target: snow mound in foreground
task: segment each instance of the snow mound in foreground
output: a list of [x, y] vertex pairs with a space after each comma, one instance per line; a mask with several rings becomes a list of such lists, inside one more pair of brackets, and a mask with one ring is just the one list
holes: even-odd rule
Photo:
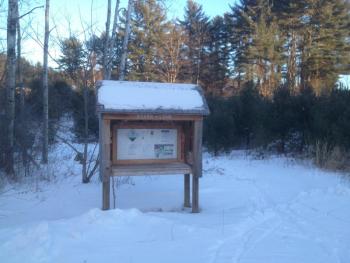
[[348, 263], [350, 256], [350, 191], [349, 180], [338, 174], [322, 171], [309, 165], [301, 164], [287, 158], [272, 158], [265, 160], [254, 160], [239, 152], [235, 152], [231, 155], [215, 157], [204, 155], [204, 176], [200, 182], [200, 201], [202, 210], [200, 214], [192, 214], [181, 208], [183, 193], [183, 176], [136, 177], [133, 185], [123, 185], [117, 192], [117, 210], [103, 211], [97, 208], [101, 202], [101, 187], [99, 183], [81, 184], [79, 177], [64, 177], [61, 181], [41, 186], [42, 192], [24, 192], [19, 189], [0, 196], [0, 262], [51, 262], [144, 262], [175, 262], [221, 263], [230, 262], [253, 263], [265, 262]]

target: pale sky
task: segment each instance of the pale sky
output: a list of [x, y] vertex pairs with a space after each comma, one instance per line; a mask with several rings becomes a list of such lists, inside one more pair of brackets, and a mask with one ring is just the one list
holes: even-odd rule
[[[83, 27], [88, 28], [92, 27], [94, 32], [98, 35], [104, 30], [106, 18], [107, 0], [50, 0], [50, 27], [52, 30], [50, 41], [50, 52], [53, 57], [59, 57], [59, 52], [56, 44], [58, 39], [68, 37], [71, 33], [79, 36], [84, 40]], [[38, 9], [26, 20], [31, 20], [31, 28], [27, 29], [31, 33], [32, 37], [27, 37], [23, 42], [23, 55], [29, 60], [34, 63], [38, 61], [42, 61], [42, 47], [38, 44], [38, 40], [32, 40], [33, 37], [42, 41], [43, 37], [44, 19], [44, 9]], [[212, 18], [217, 15], [221, 15], [230, 10], [229, 5], [233, 5], [236, 0], [197, 0], [197, 3], [201, 4], [205, 13]], [[167, 0], [168, 12], [169, 19], [176, 18], [182, 18], [186, 4], [186, 0]], [[35, 6], [39, 6], [44, 4], [45, 0], [30, 0], [30, 6], [22, 6], [22, 13], [23, 13]], [[127, 0], [121, 0], [121, 6], [126, 8]], [[114, 11], [115, 0], [112, 0], [112, 16]], [[49, 64], [55, 68], [55, 63], [51, 60]], [[33, 32], [40, 32], [37, 36], [33, 36]]]

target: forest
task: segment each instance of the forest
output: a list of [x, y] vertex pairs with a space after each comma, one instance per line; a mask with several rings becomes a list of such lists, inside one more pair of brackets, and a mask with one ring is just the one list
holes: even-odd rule
[[[169, 20], [167, 1], [155, 0], [129, 0], [127, 7], [121, 9], [119, 0], [112, 6], [112, 0], [106, 1], [107, 9], [106, 16], [102, 18], [105, 28], [95, 31], [92, 25], [81, 23], [81, 34], [74, 34], [67, 29], [66, 35], [57, 37], [50, 36], [54, 27], [50, 22], [50, 0], [42, 1], [43, 6], [31, 4], [24, 11], [22, 0], [0, 1], [1, 16], [6, 18], [7, 24], [2, 27], [3, 43], [0, 55], [0, 176], [14, 181], [32, 174], [49, 162], [50, 147], [56, 143], [63, 143], [71, 146], [76, 153], [76, 161], [82, 165], [82, 180], [87, 183], [97, 170], [98, 156], [88, 151], [88, 146], [98, 144], [98, 123], [96, 113], [96, 81], [104, 79], [198, 84], [203, 88], [211, 113], [205, 120], [204, 143], [207, 151], [217, 154], [235, 149], [249, 149], [262, 155], [266, 152], [296, 155], [313, 159], [318, 166], [330, 169], [349, 169], [350, 151], [350, 88], [339, 80], [341, 76], [350, 74], [350, 2], [346, 0], [247, 0], [233, 1], [229, 12], [211, 18], [203, 10], [202, 6], [193, 0], [188, 0], [184, 9], [184, 16]], [[45, 33], [40, 40], [44, 55], [40, 63], [32, 64], [21, 51], [21, 32], [29, 27], [22, 22], [26, 16], [35, 13], [39, 8], [45, 9], [42, 26]], [[69, 118], [73, 120], [74, 140], [69, 140], [56, 132]], [[56, 56], [51, 51], [50, 41], [56, 41], [60, 54]], [[81, 148], [77, 149], [74, 144], [81, 144]], [[49, 60], [58, 66], [49, 65]]]

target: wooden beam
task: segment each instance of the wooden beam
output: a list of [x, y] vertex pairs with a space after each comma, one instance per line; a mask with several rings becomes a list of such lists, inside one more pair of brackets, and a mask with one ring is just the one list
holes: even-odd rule
[[192, 192], [192, 212], [194, 213], [198, 213], [199, 211], [199, 179], [202, 175], [202, 142], [203, 124], [203, 120], [196, 120], [195, 122], [194, 120], [193, 139], [193, 168], [192, 166], [193, 171]]
[[184, 177], [184, 207], [191, 207], [190, 200], [190, 174], [185, 174]]
[[192, 172], [191, 167], [187, 164], [177, 162], [179, 163], [174, 163], [152, 164], [134, 164], [112, 165], [112, 171], [111, 175], [116, 176], [132, 176], [155, 175], [165, 175], [184, 174], [188, 174]]
[[99, 129], [100, 135], [100, 157], [101, 155], [100, 162], [100, 174], [102, 181], [102, 210], [106, 210], [110, 209], [110, 185], [111, 163], [111, 133], [110, 128], [111, 130], [110, 120], [107, 120], [100, 117], [100, 131]]
[[153, 121], [186, 121], [201, 120], [203, 117], [200, 115], [184, 115], [164, 114], [144, 114], [140, 113], [130, 114], [131, 113], [119, 114], [105, 113], [103, 114], [105, 119], [114, 120], [125, 120], [132, 121], [136, 120]]

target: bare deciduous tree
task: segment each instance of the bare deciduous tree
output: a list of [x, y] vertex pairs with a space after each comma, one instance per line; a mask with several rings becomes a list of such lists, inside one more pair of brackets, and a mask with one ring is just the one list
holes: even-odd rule
[[8, 3], [7, 33], [7, 50], [6, 73], [6, 106], [7, 128], [6, 153], [5, 159], [6, 166], [6, 170], [7, 174], [14, 176], [14, 132], [15, 110], [15, 99], [16, 77], [16, 31], [18, 15], [18, 0], [9, 0]]
[[115, 58], [114, 54], [114, 50], [117, 34], [118, 27], [119, 11], [120, 11], [119, 8], [120, 0], [117, 0], [116, 3], [115, 9], [114, 18], [112, 29], [112, 32], [110, 40], [108, 42], [107, 51], [106, 49], [107, 58], [106, 73], [104, 78], [106, 79], [110, 79], [111, 78], [112, 66], [113, 59]]
[[157, 65], [157, 69], [162, 77], [162, 80], [167, 82], [174, 83], [176, 82], [180, 69], [184, 63], [182, 56], [183, 42], [184, 44], [185, 37], [184, 33], [180, 27], [174, 24], [175, 25], [169, 25], [169, 29], [164, 38], [162, 45], [159, 49], [157, 53], [159, 64]]
[[125, 76], [126, 64], [127, 56], [128, 46], [130, 31], [131, 16], [133, 8], [133, 0], [129, 0], [128, 2], [128, 6], [126, 22], [125, 31], [122, 48], [121, 60], [120, 63], [119, 80], [124, 80]]
[[109, 33], [110, 29], [111, 11], [111, 0], [108, 0], [107, 11], [107, 16], [105, 34], [105, 38], [103, 56], [103, 78], [106, 79], [107, 79], [107, 70], [109, 62], [109, 56], [108, 58], [109, 51], [108, 53], [109, 43]]
[[45, 13], [45, 33], [44, 40], [43, 63], [43, 132], [43, 139], [42, 158], [42, 162], [45, 164], [49, 163], [48, 162], [48, 123], [49, 119], [48, 112], [48, 53], [49, 33], [50, 35], [49, 26], [49, 15], [50, 1], [46, 0]]

